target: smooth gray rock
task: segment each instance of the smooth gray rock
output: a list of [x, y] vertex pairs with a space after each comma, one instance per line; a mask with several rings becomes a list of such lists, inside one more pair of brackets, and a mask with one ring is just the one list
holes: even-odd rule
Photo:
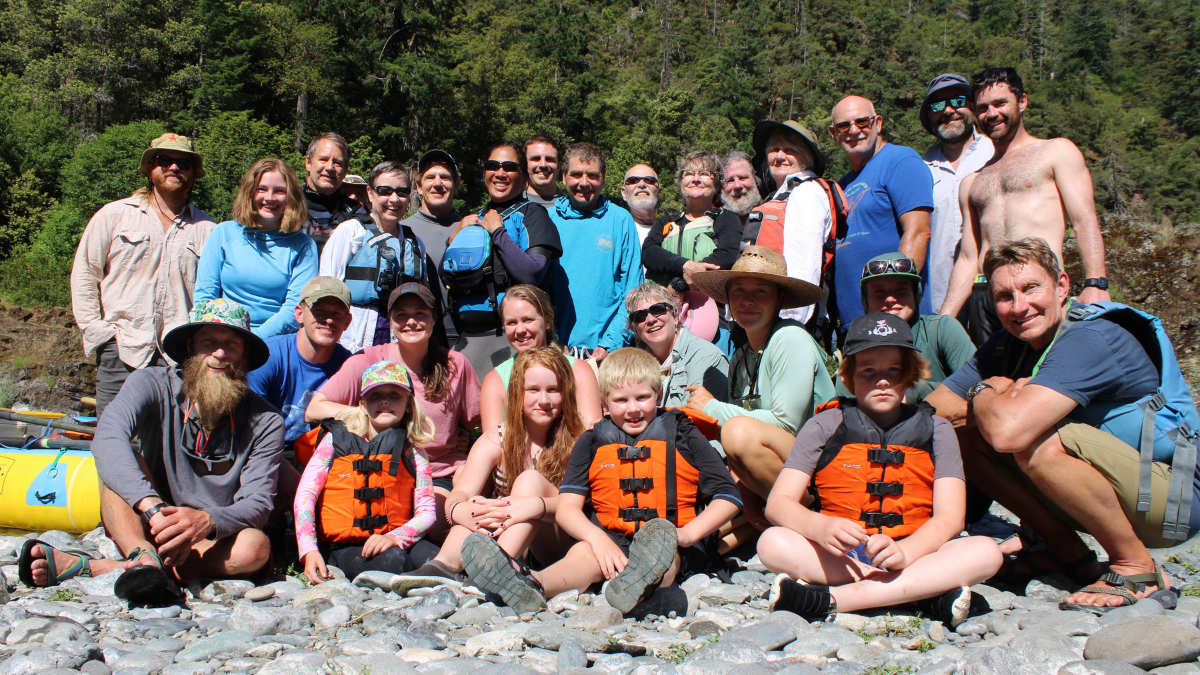
[[496, 630], [477, 635], [469, 638], [463, 647], [459, 649], [460, 653], [469, 656], [481, 656], [522, 649], [524, 641], [520, 630]]
[[70, 622], [58, 622], [49, 629], [43, 637], [42, 644], [47, 647], [56, 646], [63, 646], [77, 644], [88, 644], [94, 642], [86, 627]]
[[1134, 604], [1116, 608], [1104, 614], [1098, 619], [1100, 624], [1109, 625], [1129, 619], [1150, 616], [1165, 616], [1165, 609], [1158, 601], [1150, 599], [1143, 599]]
[[600, 652], [609, 644], [607, 640], [596, 635], [578, 630], [562, 627], [539, 625], [535, 625], [525, 631], [523, 639], [530, 646], [557, 651], [563, 642], [570, 641], [574, 642], [587, 652], [592, 653]]
[[486, 603], [472, 608], [460, 609], [445, 619], [451, 623], [461, 626], [484, 625], [493, 619], [498, 618], [500, 614], [496, 606], [490, 603]]
[[750, 669], [750, 665], [740, 665], [725, 661], [712, 659], [699, 659], [682, 662], [677, 668], [679, 675], [736, 675], [740, 675]]
[[307, 652], [291, 651], [293, 652], [285, 652], [275, 659], [269, 662], [257, 671], [257, 675], [325, 675], [326, 657], [322, 654]]
[[113, 670], [118, 671], [125, 668], [132, 668], [143, 669], [151, 673], [161, 672], [166, 665], [172, 661], [161, 654], [154, 652], [144, 651], [131, 653], [118, 659], [115, 663], [110, 664]]
[[172, 655], [186, 647], [189, 643], [183, 639], [173, 638], [163, 638], [150, 641], [142, 645], [146, 651], [157, 652], [171, 652]]
[[750, 596], [750, 591], [741, 586], [730, 584], [712, 584], [700, 590], [697, 594], [700, 600], [710, 605], [739, 604], [744, 603]]
[[889, 660], [889, 651], [884, 647], [873, 644], [848, 644], [840, 648], [836, 653], [839, 660], [857, 663], [870, 667], [881, 666]]
[[349, 582], [343, 579], [334, 579], [311, 588], [297, 595], [292, 601], [293, 607], [302, 608], [324, 601], [329, 602], [332, 606], [345, 605], [351, 602], [362, 602], [366, 596], [362, 589], [354, 586]]
[[703, 659], [722, 661], [738, 664], [765, 663], [767, 659], [763, 649], [754, 643], [743, 639], [730, 639], [726, 636], [716, 643], [703, 647], [688, 655], [685, 660], [692, 661]]
[[392, 590], [392, 585], [399, 575], [387, 572], [379, 571], [366, 571], [359, 574], [353, 581], [353, 585], [362, 588], [373, 589], [377, 589], [387, 592]]
[[536, 670], [515, 664], [509, 663], [491, 663], [473, 672], [479, 675], [539, 675]]
[[42, 647], [33, 647], [18, 652], [0, 665], [0, 675], [26, 675], [38, 670], [54, 669], [58, 668], [77, 669], [85, 662], [84, 658], [58, 649]]
[[166, 637], [198, 627], [197, 623], [189, 620], [177, 619], [148, 619], [137, 622], [132, 628], [133, 632], [147, 638], [157, 638]]
[[957, 668], [957, 660], [952, 658], [933, 658], [929, 660], [917, 670], [916, 675], [952, 675]]
[[1056, 573], [1038, 577], [1029, 581], [1026, 586], [1025, 591], [1026, 598], [1047, 602], [1056, 603], [1061, 601], [1079, 586], [1072, 582], [1064, 575]]
[[252, 604], [240, 603], [235, 605], [227, 622], [231, 629], [243, 631], [253, 636], [261, 636], [277, 633], [280, 621], [276, 614], [268, 610], [256, 607]]
[[588, 664], [587, 654], [583, 648], [577, 643], [571, 640], [561, 642], [557, 653], [556, 666], [560, 672], [569, 668], [586, 668]]
[[456, 658], [432, 661], [416, 666], [416, 670], [423, 675], [467, 675], [489, 664], [481, 659], [460, 657]]
[[613, 607], [590, 607], [577, 613], [566, 621], [564, 625], [569, 628], [575, 628], [583, 630], [600, 630], [622, 623], [622, 614]]
[[1044, 631], [1023, 631], [1009, 643], [1009, 647], [1023, 656], [1029, 663], [1039, 665], [1054, 674], [1065, 664], [1083, 658], [1083, 650], [1078, 642], [1063, 634], [1052, 630]]
[[423, 604], [419, 606], [407, 608], [403, 610], [402, 615], [411, 623], [416, 623], [422, 621], [435, 621], [450, 616], [459, 610], [455, 604], [443, 603], [436, 603], [434, 604]]
[[394, 636], [400, 647], [405, 649], [412, 648], [420, 648], [434, 650], [444, 649], [445, 645], [439, 638], [429, 634], [420, 634], [409, 631], [400, 631]]
[[623, 653], [616, 654], [604, 654], [597, 656], [592, 666], [591, 670], [601, 673], [606, 673], [609, 675], [626, 675], [632, 671], [634, 667], [634, 659], [631, 655]]
[[1200, 665], [1193, 663], [1183, 663], [1155, 668], [1149, 671], [1158, 675], [1200, 675]]
[[797, 615], [791, 612], [783, 610], [776, 610], [767, 615], [763, 620], [785, 623], [792, 627], [797, 636], [810, 634], [816, 630], [808, 621]]
[[1173, 617], [1151, 616], [1127, 620], [1106, 626], [1088, 638], [1083, 657], [1089, 660], [1100, 659], [1122, 660], [1145, 670], [1158, 667], [1195, 660], [1200, 654], [1200, 630], [1190, 623]]
[[207, 663], [174, 663], [166, 665], [162, 672], [165, 675], [210, 675], [215, 672], [214, 667]]
[[778, 675], [816, 675], [820, 672], [813, 665], [806, 663], [795, 663], [779, 671], [778, 670]]
[[532, 648], [525, 651], [520, 660], [521, 665], [534, 669], [541, 675], [557, 675], [558, 671], [557, 664], [557, 660], [558, 656], [557, 652], [536, 648]]
[[792, 624], [777, 620], [761, 622], [732, 630], [721, 637], [718, 643], [725, 643], [739, 640], [749, 642], [763, 651], [770, 651], [777, 650], [794, 641], [798, 637]]
[[395, 641], [387, 640], [380, 638], [364, 638], [362, 639], [343, 641], [339, 643], [339, 647], [345, 655], [352, 656], [359, 656], [371, 654], [396, 654], [400, 648]]
[[1023, 656], [1007, 646], [997, 646], [993, 647], [973, 649], [966, 653], [957, 671], [957, 675], [1045, 675], [1048, 669], [1032, 664]]
[[177, 654], [175, 659], [177, 663], [186, 663], [206, 661], [222, 654], [240, 654], [250, 647], [253, 642], [253, 636], [245, 632], [236, 630], [227, 630], [210, 637], [202, 638]]
[[802, 656], [807, 655], [833, 657], [842, 646], [849, 644], [865, 644], [863, 639], [847, 630], [827, 624], [819, 630], [807, 635], [801, 636], [784, 648], [785, 655], [792, 656]]
[[857, 675], [867, 670], [867, 666], [858, 663], [843, 661], [837, 661], [826, 664], [820, 671], [823, 675]]
[[1144, 671], [1124, 661], [1112, 660], [1079, 660], [1064, 665], [1058, 671], [1058, 675], [1144, 675]]
[[386, 654], [366, 654], [364, 655], [348, 655], [337, 658], [337, 662], [343, 669], [353, 673], [361, 673], [366, 672], [372, 675], [418, 675], [413, 665]]
[[703, 589], [715, 583], [712, 578], [705, 574], [697, 574], [690, 577], [678, 586], [690, 595], [699, 593]]
[[695, 638], [711, 635], [720, 635], [722, 628], [716, 623], [709, 620], [696, 621], [689, 625], [687, 629], [690, 634]]
[[64, 582], [59, 587], [69, 589], [79, 589], [86, 595], [110, 597], [115, 597], [114, 587], [117, 580], [124, 571], [118, 569], [96, 577], [83, 577], [77, 576]]
[[259, 586], [246, 591], [242, 598], [255, 602], [259, 602], [267, 600], [275, 596], [277, 591], [272, 586]]
[[322, 612], [317, 616], [316, 625], [321, 628], [333, 628], [347, 622], [351, 619], [351, 612], [349, 607], [345, 605], [337, 605]]
[[[107, 665], [100, 661], [88, 661], [79, 667], [80, 672], [86, 675], [111, 675], [112, 669]], [[189, 675], [181, 673], [180, 675]]]

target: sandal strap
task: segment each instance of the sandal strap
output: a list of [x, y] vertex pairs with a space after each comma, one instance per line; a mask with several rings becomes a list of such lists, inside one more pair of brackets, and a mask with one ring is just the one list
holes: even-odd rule
[[1154, 572], [1127, 576], [1111, 571], [1102, 576], [1099, 580], [1135, 592], [1143, 592], [1148, 585], [1152, 585], [1161, 590], [1166, 586], [1158, 563], [1154, 561]]
[[161, 556], [157, 552], [151, 549], [134, 548], [128, 555], [126, 559], [128, 561], [135, 561], [140, 559], [144, 555], [150, 555], [154, 560], [159, 568], [164, 568]]
[[38, 544], [43, 548], [44, 559], [47, 563], [48, 581], [48, 586], [56, 586], [67, 580], [78, 576], [87, 577], [92, 577], [90, 565], [91, 557], [83, 553], [67, 551], [62, 552], [75, 557], [75, 563], [59, 573], [54, 558], [55, 548], [46, 543], [42, 542]]
[[[1113, 587], [1092, 585], [1080, 589], [1077, 593], [1104, 594], [1119, 596], [1128, 601], [1128, 604], [1136, 604], [1138, 598], [1124, 586]], [[1102, 578], [1101, 581], [1109, 581]]]

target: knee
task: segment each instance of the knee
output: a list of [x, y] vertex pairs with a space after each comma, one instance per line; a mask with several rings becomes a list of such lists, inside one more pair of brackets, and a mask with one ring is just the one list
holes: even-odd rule
[[1022, 471], [1032, 477], [1051, 465], [1052, 461], [1063, 455], [1066, 451], [1058, 434], [1054, 433], [1039, 445], [1024, 450], [1014, 454], [1014, 457]]
[[510, 491], [510, 495], [515, 496], [534, 496], [541, 497], [545, 496], [546, 489], [552, 487], [542, 474], [534, 469], [530, 469], [519, 474], [512, 484]]
[[989, 537], [978, 536], [962, 540], [966, 548], [961, 559], [969, 559], [973, 561], [972, 569], [975, 573], [972, 583], [978, 583], [991, 578], [1000, 570], [1004, 561], [1004, 555], [996, 542]]
[[397, 546], [388, 549], [378, 554], [372, 561], [373, 567], [382, 568], [395, 573], [401, 573], [411, 569], [410, 558], [407, 551]]
[[261, 530], [253, 529], [245, 529], [236, 534], [228, 559], [231, 568], [255, 571], [267, 564], [271, 555], [271, 547], [269, 539]]
[[786, 528], [776, 526], [768, 528], [760, 534], [757, 546], [757, 551], [764, 564], [774, 571], [781, 571], [771, 561], [782, 559], [789, 559], [793, 557], [796, 551], [797, 539], [803, 539], [798, 534]]
[[732, 460], [740, 459], [752, 450], [756, 444], [757, 434], [754, 433], [752, 419], [747, 417], [733, 417], [721, 426], [721, 443], [728, 457]]

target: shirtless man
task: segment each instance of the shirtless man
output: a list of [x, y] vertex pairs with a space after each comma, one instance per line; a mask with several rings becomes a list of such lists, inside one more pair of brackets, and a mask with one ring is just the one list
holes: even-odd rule
[[1013, 68], [991, 68], [974, 77], [975, 109], [982, 130], [996, 146], [993, 158], [977, 173], [964, 178], [958, 195], [964, 219], [961, 244], [940, 314], [957, 316], [965, 302], [968, 309], [968, 332], [977, 347], [1001, 327], [982, 272], [982, 253], [995, 245], [1032, 236], [1040, 237], [1050, 244], [1061, 263], [1068, 219], [1074, 228], [1086, 278], [1080, 302], [1110, 301], [1105, 274], [1104, 246], [1094, 206], [1092, 181], [1081, 151], [1067, 138], [1039, 139], [1029, 135], [1022, 122], [1028, 102], [1021, 78]]

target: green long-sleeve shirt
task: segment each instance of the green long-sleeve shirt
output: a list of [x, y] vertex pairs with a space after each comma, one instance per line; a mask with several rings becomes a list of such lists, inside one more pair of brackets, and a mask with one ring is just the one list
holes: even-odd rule
[[[730, 404], [714, 400], [705, 405], [704, 412], [723, 423], [736, 416], [749, 416], [776, 426], [794, 435], [813, 414], [816, 406], [834, 397], [836, 389], [824, 366], [825, 357], [818, 345], [799, 323], [789, 320], [779, 320], [763, 351], [757, 352], [746, 344], [735, 353], [730, 370]], [[756, 370], [758, 402], [749, 402], [749, 409], [738, 403], [751, 392], [751, 381]]]

